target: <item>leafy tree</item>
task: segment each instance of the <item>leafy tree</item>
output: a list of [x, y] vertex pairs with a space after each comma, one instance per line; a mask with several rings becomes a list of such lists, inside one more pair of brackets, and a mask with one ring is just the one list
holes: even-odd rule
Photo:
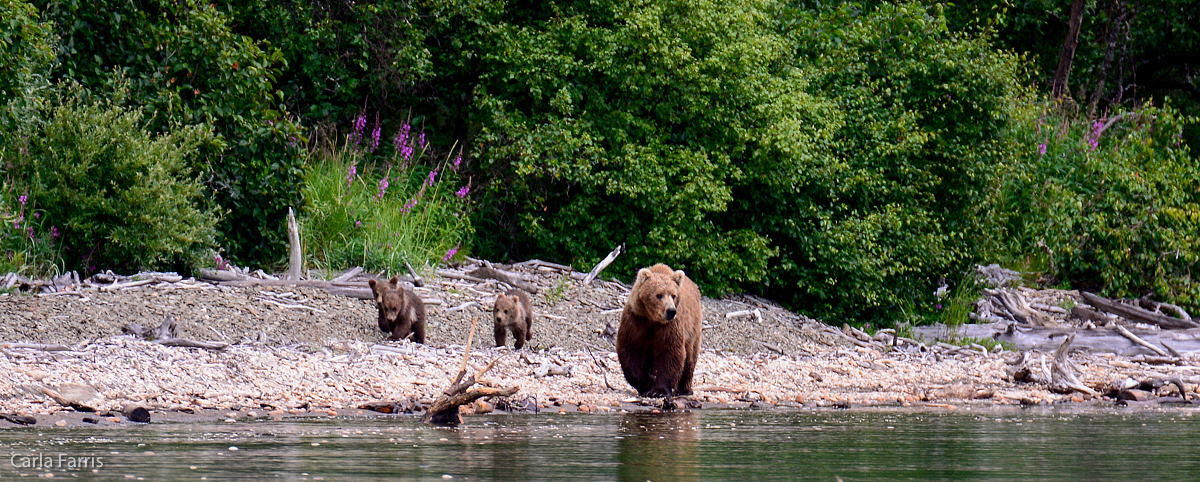
[[273, 263], [281, 259], [285, 244], [283, 221], [288, 206], [300, 206], [303, 168], [301, 128], [282, 107], [282, 95], [274, 86], [282, 58], [277, 49], [232, 32], [228, 16], [215, 7], [193, 1], [147, 0], [101, 0], [89, 2], [38, 2], [46, 19], [54, 21], [61, 40], [57, 78], [76, 80], [89, 89], [106, 92], [117, 77], [129, 79], [129, 101], [150, 111], [149, 128], [162, 134], [179, 125], [208, 125], [216, 134], [217, 142], [203, 150], [195, 166], [205, 173], [205, 185], [226, 212], [219, 223], [220, 244], [239, 262]]

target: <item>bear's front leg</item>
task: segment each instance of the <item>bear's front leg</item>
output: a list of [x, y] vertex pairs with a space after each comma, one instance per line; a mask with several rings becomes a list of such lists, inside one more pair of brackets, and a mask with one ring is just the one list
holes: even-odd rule
[[496, 323], [494, 329], [495, 347], [501, 347], [506, 345], [507, 330], [502, 324]]
[[686, 355], [674, 349], [663, 349], [656, 350], [650, 374], [651, 381], [650, 388], [642, 395], [647, 397], [660, 398], [673, 396], [682, 374]]
[[404, 320], [398, 320], [394, 327], [392, 334], [389, 338], [391, 340], [401, 340], [408, 337], [411, 333], [411, 324], [403, 321]]
[[518, 350], [522, 348], [527, 340], [530, 339], [526, 335], [525, 331], [518, 325], [512, 326], [512, 333], [514, 337], [514, 350]]

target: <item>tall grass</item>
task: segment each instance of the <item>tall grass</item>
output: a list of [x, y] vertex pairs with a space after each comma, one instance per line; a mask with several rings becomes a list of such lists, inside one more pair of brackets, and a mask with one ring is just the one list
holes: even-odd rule
[[0, 184], [0, 274], [14, 272], [33, 277], [39, 277], [58, 274], [63, 271], [61, 234], [59, 226], [47, 226], [45, 222], [44, 211], [37, 209], [24, 191], [18, 191], [15, 184], [11, 181]]
[[313, 267], [332, 271], [360, 265], [368, 270], [398, 272], [403, 270], [405, 260], [416, 266], [434, 267], [465, 251], [474, 231], [467, 215], [470, 181], [459, 176], [461, 157], [453, 157], [454, 149], [444, 158], [434, 159], [426, 154], [431, 150], [422, 133], [410, 136], [411, 127], [406, 124], [394, 136], [390, 146], [379, 147], [381, 134], [378, 125], [367, 135], [365, 116], [359, 116], [351, 133], [342, 143], [314, 152], [312, 168], [308, 170], [304, 195], [306, 207], [302, 223], [302, 238]]

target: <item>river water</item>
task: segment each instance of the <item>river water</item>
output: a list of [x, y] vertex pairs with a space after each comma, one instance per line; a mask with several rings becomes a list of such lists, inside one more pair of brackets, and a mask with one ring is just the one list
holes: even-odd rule
[[0, 430], [5, 460], [0, 468], [0, 479], [46, 476], [109, 480], [659, 480], [1200, 480], [1200, 410], [1135, 411], [1120, 409], [1037, 409], [925, 411], [912, 409], [820, 410], [705, 410], [672, 413], [542, 414], [468, 416], [464, 425], [454, 429], [427, 427], [413, 416], [197, 423], [181, 422], [99, 427], [56, 428], [40, 426]]

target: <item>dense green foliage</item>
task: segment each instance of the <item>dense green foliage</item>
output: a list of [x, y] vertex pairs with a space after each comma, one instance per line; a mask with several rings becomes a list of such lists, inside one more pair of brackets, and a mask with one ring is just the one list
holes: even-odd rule
[[1200, 263], [1200, 170], [1182, 139], [1183, 128], [1197, 120], [1183, 117], [1171, 107], [1148, 107], [1097, 120], [1091, 125], [1065, 121], [1031, 108], [1022, 131], [1013, 136], [1022, 141], [1022, 158], [1011, 165], [1014, 169], [1006, 176], [997, 210], [1004, 215], [1010, 251], [1048, 258], [1048, 272], [1075, 287], [1118, 297], [1152, 296], [1158, 299], [1168, 299], [1195, 310], [1200, 304], [1200, 285], [1192, 275]]
[[[211, 133], [203, 126], [180, 128], [167, 135], [152, 135], [142, 128], [142, 111], [120, 106], [121, 95], [109, 101], [88, 101], [79, 89], [67, 89], [35, 129], [25, 132], [19, 149], [5, 153], [17, 184], [29, 189], [20, 204], [38, 215], [42, 234], [49, 233], [50, 241], [71, 240], [58, 251], [65, 266], [83, 266], [90, 272], [109, 269], [125, 272], [139, 269], [188, 268], [213, 250], [215, 214], [202, 196], [202, 185], [186, 164], [196, 149], [211, 139]], [[30, 227], [30, 238], [38, 234]]]
[[[537, 257], [588, 267], [622, 242], [629, 249], [606, 272], [624, 278], [652, 262], [687, 270], [707, 294], [759, 292], [815, 317], [882, 324], [960, 316], [975, 288], [967, 274], [974, 263], [1021, 263], [1060, 283], [1126, 297], [1147, 294], [1200, 309], [1192, 273], [1197, 260], [1196, 80], [1190, 76], [1200, 40], [1194, 0], [1164, 0], [1135, 4], [1114, 0], [1087, 3], [1067, 98], [1045, 101], [1065, 31], [1066, 2], [982, 0], [945, 5], [919, 0], [849, 2], [668, 0], [433, 1], [192, 0], [0, 0], [5, 28], [0, 34], [0, 91], [6, 222], [39, 212], [30, 237], [14, 230], [3, 240], [13, 259], [83, 261], [79, 253], [114, 240], [66, 233], [55, 249], [46, 237], [49, 195], [67, 190], [12, 163], [53, 157], [45, 142], [66, 142], [63, 159], [94, 151], [77, 126], [142, 117], [127, 135], [95, 129], [128, 145], [159, 145], [154, 157], [124, 155], [128, 164], [161, 171], [153, 188], [182, 194], [185, 203], [153, 209], [195, 209], [199, 227], [212, 218], [193, 193], [198, 178], [205, 197], [220, 207], [215, 242], [238, 264], [275, 265], [283, 259], [283, 217], [288, 207], [300, 207], [305, 244], [318, 267], [398, 270], [403, 261], [437, 264], [451, 248], [498, 260]], [[200, 231], [191, 247], [152, 240], [165, 248], [110, 264], [177, 263], [213, 246]], [[428, 142], [414, 155], [378, 136], [406, 129], [428, 135]], [[334, 127], [354, 121], [349, 137]], [[952, 293], [933, 295], [944, 279]], [[61, 94], [74, 81], [85, 90]], [[452, 194], [471, 185], [466, 200]], [[17, 202], [22, 193], [37, 206]]]
[[288, 206], [299, 206], [303, 171], [302, 138], [299, 127], [282, 107], [282, 95], [274, 85], [283, 59], [277, 48], [232, 32], [230, 17], [218, 8], [194, 1], [149, 0], [101, 0], [82, 2], [36, 1], [45, 19], [55, 24], [61, 40], [55, 80], [72, 79], [93, 90], [102, 91], [119, 76], [129, 79], [129, 101], [154, 113], [147, 125], [152, 132], [165, 132], [177, 125], [206, 125], [217, 135], [218, 142], [190, 161], [202, 172], [210, 195], [224, 210], [219, 227], [221, 245], [235, 261], [253, 263], [273, 263], [281, 259], [286, 245], [283, 220]]

